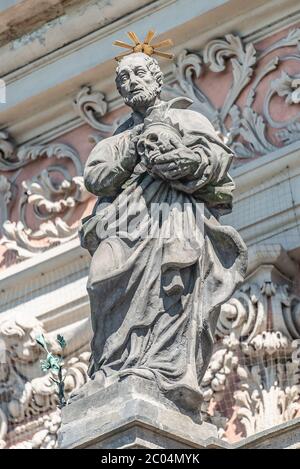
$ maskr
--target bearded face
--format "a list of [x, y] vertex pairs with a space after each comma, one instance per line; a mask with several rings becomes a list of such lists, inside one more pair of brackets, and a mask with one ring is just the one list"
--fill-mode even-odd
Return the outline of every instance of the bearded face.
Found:
[[126, 104], [134, 109], [151, 105], [159, 94], [161, 87], [149, 69], [146, 61], [142, 54], [133, 54], [123, 59], [118, 69], [118, 73], [116, 79], [118, 89]]

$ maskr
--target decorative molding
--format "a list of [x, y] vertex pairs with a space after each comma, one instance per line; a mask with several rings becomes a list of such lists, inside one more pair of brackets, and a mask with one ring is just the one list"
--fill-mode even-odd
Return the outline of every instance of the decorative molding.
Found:
[[108, 108], [108, 104], [104, 94], [96, 90], [92, 90], [92, 86], [83, 86], [77, 94], [73, 102], [73, 104], [75, 111], [82, 120], [92, 128], [98, 131], [99, 133], [95, 135], [95, 134], [89, 136], [89, 142], [96, 144], [104, 138], [113, 134], [116, 129], [129, 117], [129, 113], [124, 116], [116, 118], [112, 124], [107, 124], [102, 121], [103, 116], [107, 113]]
[[[116, 3], [108, 6], [109, 11], [104, 16], [100, 27], [95, 15], [96, 4], [90, 5], [80, 16], [74, 12], [49, 24], [44, 25], [37, 31], [16, 41], [16, 45], [12, 48], [7, 46], [1, 49], [2, 67], [6, 75], [5, 79], [11, 89], [10, 94], [13, 100], [8, 102], [6, 107], [1, 109], [1, 123], [10, 122], [10, 131], [20, 143], [43, 143], [53, 138], [59, 138], [68, 130], [76, 128], [81, 125], [70, 105], [70, 98], [81, 85], [88, 82], [95, 88], [101, 90], [107, 97], [110, 111], [116, 109], [119, 105], [111, 78], [113, 71], [113, 63], [110, 59], [114, 56], [114, 51], [109, 52], [116, 30], [125, 32], [129, 21], [133, 29], [138, 31], [141, 17], [150, 24], [160, 24], [159, 31], [167, 34], [168, 26], [165, 19], [175, 15], [181, 19], [176, 30], [177, 39], [175, 51], [178, 55], [184, 47], [194, 52], [214, 36], [221, 37], [229, 31], [239, 31], [245, 43], [261, 40], [297, 22], [300, 16], [294, 0], [277, 0], [275, 5], [270, 1], [263, 4], [258, 0], [256, 4], [247, 5], [241, 0], [236, 6], [236, 15], [232, 16], [232, 8], [226, 4], [210, 12], [209, 28], [203, 14], [199, 11], [198, 21], [184, 23], [184, 16], [178, 14], [178, 6], [169, 0], [157, 1], [138, 9], [132, 0], [130, 13], [127, 3], [122, 4], [123, 14], [120, 15], [120, 5]], [[28, 114], [18, 97], [25, 99], [24, 92], [25, 87], [28, 92], [26, 99], [29, 106], [32, 97], [38, 105], [34, 114]], [[57, 99], [53, 100], [52, 85], [55, 76], [60, 76], [59, 88], [55, 93]], [[190, 10], [196, 15], [195, 8], [188, 9], [183, 0], [181, 7], [184, 14]], [[43, 89], [38, 93], [31, 83], [39, 83]], [[169, 64], [161, 63], [167, 76], [170, 70]], [[74, 76], [65, 77], [69, 69], [77, 70]], [[117, 8], [119, 20], [114, 16]], [[88, 57], [86, 61], [82, 63], [82, 57]], [[81, 38], [76, 37], [81, 30]], [[268, 25], [264, 22], [268, 17]], [[80, 54], [79, 61], [76, 54]]]
[[271, 280], [274, 275], [278, 279], [278, 271], [271, 264], [266, 271], [266, 265], [261, 265], [266, 281], [261, 281], [260, 269], [238, 290], [230, 301], [222, 307], [216, 331], [217, 342], [211, 362], [203, 381], [204, 409], [208, 415], [208, 419], [218, 425], [220, 437], [227, 438], [228, 424], [236, 426], [239, 421], [239, 438], [248, 436], [294, 418], [300, 415], [300, 383], [299, 379], [300, 367], [300, 298], [292, 292], [290, 283], [282, 275], [282, 283], [276, 283]]
[[299, 141], [300, 135], [300, 113], [284, 122], [274, 120], [271, 115], [270, 110], [270, 102], [275, 95], [282, 97], [287, 105], [300, 104], [300, 76], [291, 76], [283, 70], [280, 77], [273, 81], [269, 91], [266, 95], [264, 101], [264, 114], [269, 125], [276, 129], [284, 128], [276, 132], [277, 138], [286, 145], [295, 141]]
[[49, 2], [45, 3], [36, 4], [35, 0], [27, 0], [26, 3], [18, 1], [11, 1], [9, 7], [5, 1], [6, 8], [3, 11], [3, 6], [1, 6], [1, 21], [2, 25], [0, 35], [0, 44], [1, 46], [33, 31], [43, 23], [49, 22], [62, 15], [66, 14], [66, 7], [79, 2], [80, 0], [50, 0]]
[[101, 120], [106, 113], [108, 109], [108, 105], [106, 100], [104, 94], [99, 91], [92, 91], [92, 88], [89, 86], [83, 86], [77, 94], [73, 102], [74, 107], [76, 112], [81, 118], [85, 123], [89, 124], [92, 128], [100, 131], [106, 133], [113, 133], [113, 126], [108, 124], [103, 123]]
[[[202, 50], [196, 53], [183, 50], [178, 56], [173, 69], [173, 84], [164, 86], [163, 97], [169, 99], [175, 95], [186, 95], [194, 101], [193, 108], [207, 117], [213, 124], [216, 129], [241, 159], [247, 159], [267, 154], [274, 151], [282, 145], [290, 143], [299, 139], [300, 126], [299, 113], [292, 118], [281, 122], [274, 121], [271, 116], [270, 105], [275, 95], [281, 97], [287, 105], [294, 105], [300, 103], [300, 79], [296, 76], [291, 77], [286, 72], [282, 72], [281, 76], [272, 81], [264, 100], [262, 113], [258, 113], [253, 107], [257, 91], [263, 79], [277, 70], [280, 65], [290, 59], [299, 60], [297, 54], [292, 55], [290, 51], [292, 47], [297, 48], [300, 42], [300, 28], [288, 32], [286, 36], [260, 52], [256, 51], [254, 44], [244, 42], [238, 35], [228, 34], [223, 38], [209, 41]], [[103, 124], [102, 119], [108, 108], [107, 104], [102, 93], [85, 86], [80, 90], [74, 103], [78, 115], [93, 128], [98, 130], [103, 134], [112, 134], [118, 124], [117, 120], [111, 125]], [[204, 72], [222, 73], [228, 70], [230, 64], [232, 75], [232, 81], [221, 108], [215, 108], [209, 97], [201, 89], [201, 78]], [[260, 69], [262, 59], [267, 58], [269, 54], [280, 49], [280, 55], [271, 57]], [[268, 127], [279, 129], [276, 133], [277, 141], [268, 135]], [[242, 108], [237, 104], [241, 93], [245, 93], [245, 104]], [[282, 54], [282, 48], [290, 48], [287, 55]]]
[[[45, 334], [42, 323], [32, 316], [24, 317], [20, 315], [0, 323], [0, 338], [5, 345], [6, 355], [6, 363], [0, 363], [0, 395], [5, 397], [0, 400], [0, 444], [2, 448], [7, 447], [13, 449], [28, 448], [55, 448], [57, 433], [60, 425], [60, 412], [57, 408], [58, 400], [50, 374], [42, 375], [40, 368], [40, 362], [41, 350], [34, 339], [39, 333], [44, 333], [47, 341], [55, 353], [59, 353], [54, 338], [54, 334]], [[67, 396], [87, 382], [87, 371], [90, 352], [81, 351], [88, 346], [76, 335], [77, 328], [70, 326], [73, 339], [77, 341], [77, 356], [68, 356], [70, 350], [65, 352], [65, 388]]]
[[[68, 145], [57, 143], [46, 145], [25, 145], [18, 148], [5, 131], [0, 133], [0, 170], [6, 172], [15, 171], [29, 164], [42, 158], [54, 159], [55, 164], [51, 164], [38, 175], [30, 180], [24, 180], [21, 185], [18, 206], [18, 222], [10, 222], [7, 207], [11, 199], [9, 181], [2, 175], [0, 181], [1, 208], [3, 204], [2, 227], [3, 236], [0, 243], [5, 246], [7, 250], [15, 252], [18, 260], [24, 260], [53, 246], [70, 240], [77, 235], [78, 225], [71, 226], [67, 223], [77, 206], [87, 200], [91, 196], [84, 187], [83, 178], [83, 165], [77, 152]], [[40, 223], [38, 229], [31, 228], [27, 217], [29, 211], [34, 215], [34, 219]], [[69, 167], [62, 162], [68, 160], [72, 163], [75, 176], [71, 175]], [[55, 162], [59, 160], [63, 161], [59, 164]]]
[[[300, 28], [289, 31], [285, 38], [279, 40], [260, 53], [256, 51], [253, 43], [246, 43], [238, 36], [228, 33], [224, 38], [209, 41], [200, 53], [189, 53], [186, 49], [179, 54], [174, 70], [174, 77], [178, 80], [174, 85], [166, 87], [166, 91], [172, 96], [184, 94], [194, 100], [194, 109], [204, 114], [224, 137], [239, 158], [251, 158], [269, 153], [276, 150], [281, 145], [298, 140], [300, 129], [299, 114], [291, 119], [281, 122], [275, 122], [271, 117], [269, 108], [271, 100], [275, 94], [283, 98], [288, 105], [298, 104], [300, 100], [300, 84], [298, 76], [290, 77], [286, 72], [282, 73], [281, 77], [271, 82], [270, 89], [266, 96], [263, 108], [263, 115], [256, 112], [253, 107], [255, 101], [257, 89], [264, 78], [272, 72], [276, 71], [280, 64], [290, 59], [299, 60], [298, 54], [292, 55], [289, 48], [289, 55], [280, 55], [271, 58], [255, 76], [254, 72], [260, 65], [262, 59], [272, 52], [284, 48], [298, 47], [300, 40]], [[229, 62], [232, 70], [232, 82], [221, 108], [215, 108], [207, 95], [201, 89], [201, 77], [205, 70], [217, 73], [221, 73], [228, 69]], [[283, 129], [276, 134], [280, 145], [267, 135], [267, 125]], [[246, 93], [245, 105], [242, 109], [236, 103], [242, 92]], [[200, 85], [195, 83], [200, 78]]]
[[0, 226], [2, 226], [4, 222], [4, 221], [8, 219], [8, 207], [12, 199], [11, 184], [9, 180], [3, 175], [0, 175]]

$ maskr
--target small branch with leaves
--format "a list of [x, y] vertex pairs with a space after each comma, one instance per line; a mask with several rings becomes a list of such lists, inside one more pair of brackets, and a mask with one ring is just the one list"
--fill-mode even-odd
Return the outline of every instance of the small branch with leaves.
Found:
[[[65, 381], [65, 377], [63, 377], [63, 359], [59, 356], [53, 355], [49, 350], [45, 338], [43, 334], [36, 337], [36, 341], [43, 349], [47, 354], [46, 360], [41, 360], [41, 368], [43, 372], [51, 372], [57, 379], [50, 377], [50, 380], [56, 384], [57, 388], [57, 392], [59, 400], [59, 408], [66, 406], [64, 379]], [[61, 349], [64, 350], [66, 346], [66, 341], [62, 335], [57, 335], [57, 341]]]

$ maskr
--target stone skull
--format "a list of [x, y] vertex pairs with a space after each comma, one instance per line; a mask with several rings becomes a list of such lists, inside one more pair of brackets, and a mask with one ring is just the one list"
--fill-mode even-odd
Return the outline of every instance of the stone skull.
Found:
[[136, 146], [137, 152], [142, 162], [149, 170], [155, 162], [155, 158], [159, 155], [170, 152], [180, 145], [181, 141], [181, 138], [176, 130], [169, 126], [161, 124], [153, 124], [146, 129], [140, 136], [137, 142]]

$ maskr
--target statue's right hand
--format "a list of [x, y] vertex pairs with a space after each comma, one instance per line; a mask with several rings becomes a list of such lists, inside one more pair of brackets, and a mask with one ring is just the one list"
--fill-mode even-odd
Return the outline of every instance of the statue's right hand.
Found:
[[122, 164], [123, 168], [130, 172], [133, 171], [133, 170], [136, 165], [138, 161], [138, 155], [136, 150], [135, 139], [131, 139], [127, 150], [123, 156], [122, 154]]

